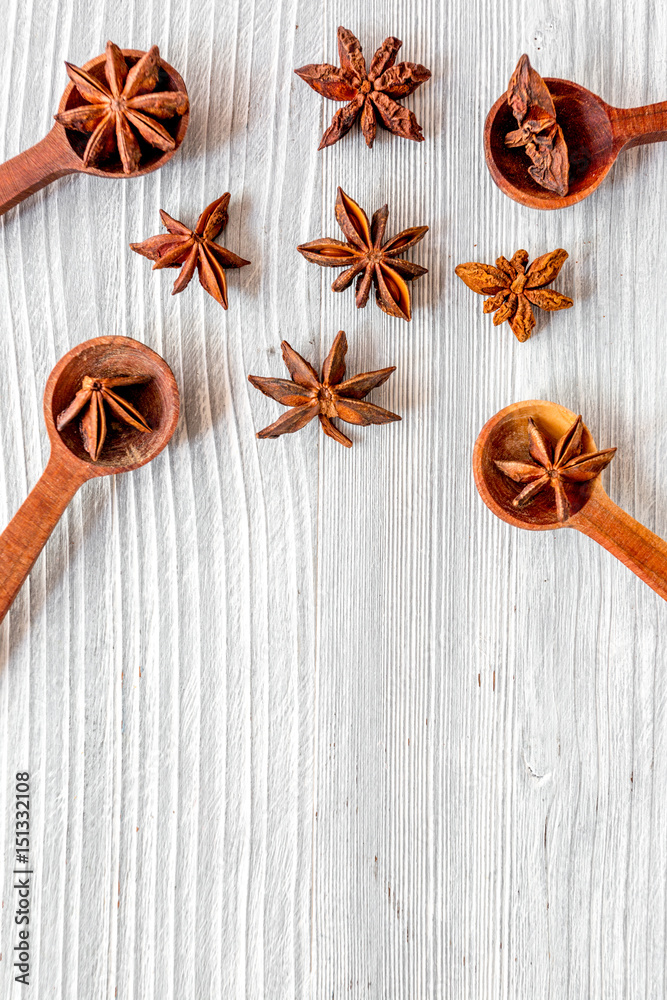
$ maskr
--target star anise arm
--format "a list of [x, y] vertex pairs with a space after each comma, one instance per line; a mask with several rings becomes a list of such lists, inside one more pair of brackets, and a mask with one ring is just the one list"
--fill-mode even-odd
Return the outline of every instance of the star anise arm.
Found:
[[194, 232], [198, 235], [202, 236], [207, 240], [214, 240], [224, 228], [228, 221], [228, 208], [231, 196], [229, 192], [225, 192], [222, 196], [215, 200], [206, 207], [197, 221]]
[[349, 29], [339, 26], [337, 34], [339, 57], [341, 68], [344, 74], [353, 81], [363, 81], [368, 76], [361, 46], [357, 38]]
[[126, 115], [118, 113], [115, 117], [115, 122], [116, 142], [123, 168], [124, 174], [130, 174], [135, 171], [138, 166], [141, 156], [141, 150], [138, 142], [130, 126]]
[[123, 97], [127, 101], [138, 95], [150, 92], [154, 90], [158, 82], [160, 65], [160, 57], [158, 45], [153, 45], [137, 62], [128, 72], [123, 91]]
[[100, 391], [92, 391], [90, 404], [81, 420], [80, 427], [83, 445], [93, 461], [97, 461], [106, 437], [106, 419]]
[[197, 244], [194, 244], [188, 252], [184, 260], [180, 271], [174, 283], [172, 290], [172, 295], [182, 292], [187, 286], [192, 278], [199, 259], [199, 249]]
[[525, 273], [525, 269], [529, 258], [528, 252], [523, 249], [518, 249], [513, 255], [509, 263], [516, 273]]
[[[187, 242], [190, 247], [190, 242], [187, 237], [167, 235], [160, 234], [149, 238], [139, 243], [131, 243], [130, 247], [133, 251], [154, 261], [162, 257], [169, 251], [182, 246]], [[181, 260], [177, 263], [173, 263], [168, 266], [179, 266]], [[188, 250], [184, 251], [187, 255]]]
[[513, 499], [512, 504], [518, 507], [522, 506], [528, 502], [546, 487], [552, 480], [545, 474], [535, 480], [527, 486]]
[[529, 338], [535, 325], [535, 318], [529, 303], [524, 295], [518, 295], [517, 307], [516, 311], [509, 321], [510, 326], [513, 332], [519, 341], [523, 342]]
[[227, 269], [236, 268], [240, 268], [249, 265], [251, 262], [240, 257], [218, 244], [208, 240], [205, 243], [205, 247], [208, 253], [213, 256], [222, 267]]
[[509, 296], [513, 294], [509, 289], [503, 289], [484, 302], [483, 311], [486, 314], [498, 310]]
[[357, 96], [357, 90], [344, 75], [341, 69], [330, 64], [308, 64], [293, 71], [320, 95], [331, 100], [350, 102]]
[[320, 384], [317, 374], [312, 366], [285, 341], [281, 341], [281, 348], [284, 362], [293, 380], [298, 384], [315, 390], [319, 390]]
[[199, 279], [201, 284], [207, 292], [221, 304], [224, 309], [228, 309], [227, 281], [224, 269], [214, 255], [209, 252], [204, 244], [200, 244], [197, 265], [199, 272]]
[[336, 336], [322, 367], [322, 384], [328, 386], [340, 384], [346, 372], [345, 356], [348, 348], [346, 336], [344, 331], [339, 331]]
[[366, 272], [362, 281], [366, 281], [366, 275], [368, 275], [368, 286], [365, 293], [366, 297], [364, 301], [364, 306], [367, 298], [371, 283], [372, 275], [372, 268], [367, 265], [364, 258], [358, 258], [352, 266], [337, 276], [331, 286], [332, 290], [336, 292], [342, 291], [349, 286], [357, 275], [361, 272]]
[[507, 476], [517, 482], [522, 483], [529, 483], [544, 477], [545, 471], [543, 467], [530, 463], [518, 461], [510, 460], [505, 461], [495, 460], [495, 465]]
[[406, 229], [388, 240], [382, 247], [383, 253], [388, 256], [392, 257], [403, 253], [420, 242], [429, 230], [429, 226], [419, 226]]
[[612, 448], [590, 454], [582, 455], [559, 469], [560, 475], [569, 480], [576, 482], [582, 482], [589, 481], [597, 477], [612, 460], [617, 449]]
[[309, 261], [324, 267], [335, 267], [346, 266], [361, 259], [359, 251], [353, 246], [331, 238], [321, 238], [296, 247], [298, 251]]
[[101, 392], [104, 401], [109, 407], [116, 417], [133, 427], [143, 432], [149, 432], [151, 429], [147, 422], [140, 412], [126, 400], [115, 393], [109, 388], [107, 383]]
[[[188, 257], [192, 249], [197, 247], [192, 236], [188, 237], [171, 237], [170, 239], [174, 242], [154, 258], [154, 264], [153, 269], [160, 269], [182, 264]], [[174, 241], [179, 238], [178, 244]]]
[[409, 286], [400, 274], [383, 263], [378, 263], [375, 268], [376, 292], [376, 300], [381, 309], [390, 315], [410, 321], [411, 317], [411, 295]]
[[346, 134], [353, 126], [365, 102], [364, 95], [359, 94], [349, 103], [335, 113], [329, 126], [323, 135], [317, 150], [323, 149], [334, 144]]
[[569, 308], [573, 306], [573, 300], [563, 294], [550, 289], [525, 289], [524, 294], [530, 303], [546, 311], [556, 311]]
[[555, 495], [557, 517], [560, 522], [564, 522], [568, 519], [570, 512], [570, 506], [562, 483], [560, 477], [555, 477], [551, 482]]
[[76, 394], [69, 406], [59, 413], [56, 419], [56, 426], [59, 431], [72, 421], [90, 401], [92, 394], [92, 389], [86, 389], [82, 388]]
[[555, 118], [555, 109], [551, 95], [543, 80], [532, 67], [527, 55], [523, 53], [511, 77], [507, 93], [507, 99], [517, 121], [521, 123], [531, 105], [536, 105], [546, 111]]
[[541, 431], [530, 416], [528, 419], [528, 428], [529, 450], [531, 457], [540, 465], [548, 471], [552, 468], [551, 448]]
[[83, 98], [92, 104], [109, 103], [111, 98], [111, 94], [109, 90], [103, 83], [83, 69], [65, 61], [66, 70], [68, 75]]
[[175, 148], [175, 140], [162, 125], [144, 113], [128, 108], [126, 112], [126, 116], [131, 125], [136, 129], [144, 140], [150, 145], [163, 151], [169, 151]]
[[372, 102], [367, 98], [363, 104], [360, 121], [360, 127], [368, 148], [372, 148], [376, 135], [377, 122]]
[[292, 408], [282, 415], [274, 422], [256, 433], [257, 438], [274, 438], [286, 433], [294, 433], [309, 423], [319, 413], [319, 402], [315, 400], [310, 403]]
[[393, 99], [410, 95], [431, 77], [431, 72], [425, 66], [410, 62], [402, 62], [386, 70], [375, 82], [375, 90], [383, 92]]
[[424, 141], [422, 129], [413, 112], [399, 104], [385, 93], [374, 91], [370, 96], [382, 123], [390, 132], [397, 136], [419, 142]]
[[455, 273], [470, 289], [479, 294], [486, 295], [494, 295], [505, 289], [509, 289], [510, 282], [507, 275], [497, 268], [477, 262], [469, 262], [456, 266]]
[[101, 119], [105, 118], [108, 114], [109, 109], [107, 104], [86, 104], [79, 107], [54, 115], [55, 119], [66, 128], [68, 128], [89, 133], [94, 131]]
[[362, 399], [372, 390], [384, 384], [396, 369], [395, 365], [379, 370], [360, 374], [338, 384], [337, 389], [337, 394], [346, 399]]
[[164, 225], [171, 234], [192, 237], [192, 231], [181, 222], [172, 218], [168, 213], [163, 210], [160, 210], [159, 214]]
[[391, 258], [391, 267], [407, 280], [414, 281], [428, 272], [428, 269], [418, 264], [411, 261], [402, 260], [398, 258]]
[[349, 241], [363, 252], [368, 251], [372, 246], [371, 227], [367, 216], [363, 209], [339, 187], [335, 207], [335, 213], [338, 224]]
[[[493, 318], [493, 322], [495, 326], [500, 325], [506, 321], [510, 321], [514, 316], [517, 310], [518, 304], [518, 296], [514, 293], [510, 292], [501, 303], [497, 309]], [[485, 311], [488, 304], [488, 300], [484, 307]]]
[[312, 402], [314, 390], [305, 388], [292, 381], [286, 379], [268, 378], [250, 375], [248, 379], [253, 386], [267, 396], [288, 407], [297, 407]]
[[388, 206], [385, 204], [373, 214], [371, 222], [371, 236], [372, 246], [376, 249], [380, 249], [382, 246], [388, 218]]
[[394, 65], [397, 54], [402, 45], [402, 41], [392, 36], [386, 38], [382, 44], [376, 51], [373, 57], [368, 73], [368, 79], [373, 82], [387, 70]]
[[336, 427], [326, 415], [319, 413], [319, 420], [323, 433], [344, 446], [350, 448], [352, 447], [353, 443], [340, 429]]
[[338, 417], [348, 423], [359, 425], [382, 424], [401, 420], [400, 416], [374, 404], [363, 401], [336, 398], [335, 406]]
[[84, 151], [83, 160], [84, 166], [96, 166], [100, 160], [109, 155], [115, 149], [115, 117], [108, 112], [100, 121], [90, 137]]
[[[357, 308], [365, 308], [370, 292], [375, 274], [375, 269], [372, 264], [368, 264], [358, 278], [355, 294], [355, 299]], [[335, 281], [331, 288], [336, 291], [341, 290]]]
[[106, 45], [106, 58], [105, 69], [107, 80], [109, 84], [111, 92], [114, 98], [119, 98], [123, 90], [127, 76], [128, 68], [124, 57], [119, 47], [109, 40]]
[[525, 287], [527, 289], [539, 288], [549, 284], [558, 276], [563, 264], [569, 255], [564, 249], [559, 248], [551, 252], [536, 258], [532, 261], [526, 272], [528, 276]]
[[559, 466], [564, 465], [581, 452], [583, 432], [583, 424], [581, 415], [578, 415], [575, 420], [565, 433], [558, 440], [554, 448], [554, 453], [553, 462], [555, 466]]
[[189, 103], [187, 95], [181, 91], [159, 91], [150, 93], [137, 95], [126, 102], [128, 107], [154, 117], [164, 119], [184, 115], [188, 109]]

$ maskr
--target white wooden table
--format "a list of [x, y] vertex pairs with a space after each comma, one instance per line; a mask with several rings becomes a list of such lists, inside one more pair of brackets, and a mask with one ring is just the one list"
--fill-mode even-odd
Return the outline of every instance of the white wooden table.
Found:
[[[619, 446], [605, 483], [613, 500], [667, 538], [667, 354], [665, 290], [667, 149], [655, 145], [627, 152], [593, 198], [559, 213], [537, 213], [509, 201], [494, 187], [483, 163], [483, 117], [524, 50], [542, 75], [574, 79], [621, 107], [667, 98], [667, 12], [664, 4], [504, 0], [378, 0], [371, 4], [306, 0], [4, 0], [1, 52], [0, 155], [5, 160], [45, 135], [66, 81], [63, 59], [82, 64], [112, 39], [126, 47], [159, 49], [186, 79], [193, 107], [187, 141], [166, 168], [139, 181], [64, 178], [8, 213], [0, 223], [0, 523], [6, 524], [40, 474], [49, 453], [40, 404], [47, 374], [63, 352], [90, 336], [127, 333], [165, 356], [182, 388], [182, 416], [172, 444], [152, 465], [124, 477], [88, 483], [73, 502], [0, 630], [1, 996], [132, 1000], [340, 1000], [663, 998], [667, 991], [667, 607], [614, 558], [575, 532], [522, 533], [493, 518], [475, 492], [470, 463], [473, 441], [487, 417], [514, 400], [546, 397], [583, 413], [600, 446]], [[389, 33], [404, 39], [402, 57], [429, 65], [434, 77], [407, 101], [424, 127], [424, 144], [381, 135], [370, 152], [357, 130], [323, 153], [316, 146], [334, 110], [292, 73], [306, 62], [335, 61], [338, 23], [356, 32], [368, 57]], [[248, 385], [247, 373], [284, 377], [278, 343], [285, 338], [317, 364], [339, 328], [349, 335], [349, 372], [397, 364], [397, 373], [372, 399], [404, 414], [400, 425], [353, 430], [351, 452], [320, 436], [316, 425], [279, 441], [256, 441], [254, 433], [282, 411]], [[305, 263], [294, 247], [320, 235], [338, 236], [333, 209], [338, 183], [370, 212], [389, 202], [389, 231], [427, 223], [431, 232], [411, 257], [430, 269], [414, 289], [414, 319], [409, 326], [328, 287], [335, 274]], [[573, 310], [540, 319], [534, 338], [524, 345], [482, 313], [482, 301], [453, 276], [456, 263], [528, 250], [532, 257], [560, 245], [571, 253], [555, 287], [576, 299]], [[160, 231], [159, 207], [187, 222], [227, 189], [233, 194], [224, 244], [253, 262], [231, 276], [228, 313], [194, 284], [171, 299], [172, 274], [158, 274], [127, 245]], [[30, 771], [33, 875], [30, 992], [14, 981], [14, 774]]]

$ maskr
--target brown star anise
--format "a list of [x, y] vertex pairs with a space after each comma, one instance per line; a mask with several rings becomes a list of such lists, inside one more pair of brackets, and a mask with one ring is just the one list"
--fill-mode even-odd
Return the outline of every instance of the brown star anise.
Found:
[[83, 155], [84, 165], [94, 167], [117, 151], [125, 174], [131, 174], [137, 169], [141, 158], [141, 147], [135, 131], [144, 142], [163, 151], [175, 149], [175, 140], [157, 120], [184, 115], [188, 108], [188, 96], [180, 91], [155, 91], [160, 71], [160, 58], [158, 46], [154, 46], [129, 69], [122, 51], [110, 40], [106, 47], [106, 61], [105, 70], [108, 86], [83, 69], [66, 62], [67, 73], [81, 95], [89, 103], [55, 115], [56, 120], [66, 128], [91, 134]]
[[300, 430], [317, 415], [324, 433], [346, 447], [352, 447], [352, 441], [332, 423], [332, 418], [339, 418], [347, 423], [360, 425], [381, 424], [401, 420], [401, 417], [379, 406], [362, 401], [371, 390], [385, 383], [395, 370], [395, 366], [355, 376], [344, 381], [347, 344], [345, 332], [339, 331], [323, 364], [321, 380], [311, 365], [306, 361], [284, 340], [281, 345], [283, 358], [293, 380], [248, 376], [249, 381], [264, 394], [291, 408], [273, 423], [257, 433], [257, 438], [273, 438]]
[[339, 186], [335, 209], [337, 222], [349, 242], [345, 243], [331, 238], [322, 238], [297, 247], [298, 251], [308, 260], [324, 267], [347, 267], [331, 285], [333, 291], [343, 291], [356, 278], [356, 302], [358, 309], [366, 306], [372, 282], [376, 288], [376, 300], [379, 307], [388, 314], [409, 321], [411, 317], [411, 297], [408, 283], [428, 272], [426, 268], [414, 263], [396, 258], [422, 240], [428, 230], [428, 226], [414, 227], [405, 230], [383, 243], [388, 215], [387, 205], [376, 211], [370, 224], [365, 212]]
[[116, 388], [147, 383], [151, 376], [133, 376], [94, 377], [85, 376], [82, 381], [81, 388], [76, 394], [72, 402], [56, 417], [56, 427], [60, 431], [84, 410], [80, 423], [80, 429], [84, 447], [94, 462], [98, 459], [106, 438], [107, 430], [105, 406], [108, 407], [113, 417], [143, 432], [149, 432], [151, 428], [141, 414], [127, 401], [112, 390]]
[[154, 261], [153, 270], [168, 267], [183, 267], [174, 284], [172, 294], [180, 293], [189, 283], [197, 266], [200, 285], [227, 310], [228, 304], [225, 268], [238, 268], [248, 265], [249, 261], [239, 257], [214, 241], [227, 224], [230, 194], [228, 192], [207, 207], [200, 216], [193, 231], [160, 209], [160, 216], [169, 233], [151, 237], [140, 243], [130, 243], [130, 249]]
[[318, 93], [331, 100], [350, 102], [335, 114], [331, 124], [322, 137], [319, 149], [334, 144], [348, 132], [356, 120], [361, 115], [361, 129], [368, 146], [372, 147], [375, 138], [377, 122], [395, 135], [421, 142], [424, 138], [420, 126], [413, 113], [396, 102], [393, 98], [402, 98], [412, 93], [432, 75], [425, 66], [408, 62], [393, 65], [402, 42], [394, 37], [388, 37], [374, 55], [368, 72], [358, 39], [346, 28], [338, 27], [338, 42], [340, 68], [327, 64], [309, 64], [294, 71]]
[[530, 502], [537, 494], [550, 485], [554, 490], [558, 521], [564, 522], [569, 518], [570, 509], [564, 484], [586, 482], [596, 478], [615, 456], [616, 448], [582, 454], [582, 441], [583, 427], [581, 415], [552, 447], [532, 419], [528, 417], [529, 452], [535, 462], [509, 461], [494, 461], [498, 468], [516, 482], [529, 484], [511, 501], [514, 506], [520, 507]]
[[505, 144], [511, 147], [524, 146], [533, 165], [527, 169], [529, 174], [537, 184], [562, 196], [568, 193], [569, 164], [568, 151], [561, 127], [557, 123], [554, 102], [544, 81], [531, 66], [528, 56], [524, 54], [519, 61], [508, 86], [507, 99], [519, 126], [517, 130], [506, 133]]
[[531, 306], [537, 306], [544, 310], [553, 311], [569, 308], [573, 305], [573, 300], [558, 292], [543, 288], [556, 278], [568, 254], [564, 249], [557, 249], [535, 259], [527, 269], [528, 253], [524, 250], [518, 250], [509, 261], [501, 255], [496, 261], [496, 267], [475, 262], [460, 264], [455, 269], [455, 273], [471, 289], [479, 294], [493, 296], [484, 303], [484, 313], [495, 311], [493, 325], [499, 325], [507, 320], [517, 339], [522, 342], [529, 338], [535, 325], [535, 318]]

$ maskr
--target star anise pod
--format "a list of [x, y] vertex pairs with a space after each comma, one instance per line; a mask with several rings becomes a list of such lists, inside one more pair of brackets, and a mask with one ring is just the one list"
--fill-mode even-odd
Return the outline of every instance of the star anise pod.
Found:
[[518, 340], [522, 342], [529, 338], [535, 325], [535, 318], [531, 306], [537, 306], [544, 310], [553, 311], [569, 308], [573, 305], [573, 300], [558, 292], [543, 288], [555, 279], [569, 254], [563, 249], [557, 249], [535, 259], [527, 269], [528, 253], [524, 250], [518, 250], [509, 261], [501, 255], [496, 261], [496, 267], [475, 262], [460, 264], [455, 269], [455, 273], [471, 289], [479, 294], [493, 296], [484, 302], [484, 313], [495, 311], [493, 320], [495, 326], [507, 321]]
[[168, 267], [183, 267], [174, 284], [172, 294], [180, 293], [189, 283], [197, 267], [200, 285], [227, 310], [228, 304], [225, 268], [241, 268], [251, 262], [241, 258], [214, 241], [227, 224], [230, 193], [228, 192], [207, 207], [200, 216], [193, 231], [160, 209], [160, 216], [169, 233], [151, 237], [140, 243], [129, 244], [132, 250], [154, 261], [153, 270]]
[[329, 64], [309, 64], [294, 71], [320, 95], [335, 101], [349, 102], [335, 114], [319, 145], [319, 150], [335, 143], [350, 130], [357, 118], [361, 115], [361, 129], [368, 146], [372, 147], [375, 138], [377, 122], [395, 135], [420, 142], [424, 140], [421, 128], [413, 113], [393, 100], [410, 95], [432, 75], [425, 66], [408, 62], [394, 63], [402, 42], [395, 37], [388, 37], [376, 52], [367, 71], [359, 40], [349, 30], [341, 26], [338, 31], [339, 68]]
[[519, 126], [517, 130], [506, 133], [505, 144], [511, 147], [523, 146], [533, 165], [527, 169], [529, 174], [537, 184], [562, 196], [568, 193], [569, 164], [568, 151], [561, 127], [557, 123], [554, 102], [544, 81], [531, 66], [528, 56], [524, 54], [519, 61], [508, 86], [507, 99]]
[[506, 475], [516, 482], [529, 484], [512, 500], [513, 506], [521, 507], [533, 500], [535, 496], [548, 486], [554, 489], [558, 521], [564, 522], [569, 518], [570, 508], [565, 488], [567, 483], [581, 483], [595, 479], [613, 459], [616, 448], [582, 454], [582, 444], [583, 426], [580, 414], [571, 426], [553, 446], [545, 437], [532, 419], [528, 417], [529, 452], [534, 462], [510, 461], [495, 461], [496, 466]]
[[149, 145], [166, 152], [175, 149], [175, 140], [157, 120], [184, 115], [188, 108], [188, 96], [180, 91], [155, 91], [160, 71], [160, 56], [158, 46], [153, 46], [129, 69], [120, 47], [108, 40], [106, 48], [105, 74], [108, 86], [83, 69], [66, 62], [67, 73], [81, 95], [89, 103], [54, 115], [55, 119], [66, 128], [91, 134], [83, 155], [84, 165], [94, 167], [117, 151], [125, 174], [131, 174], [138, 168], [142, 153], [138, 136]]
[[387, 314], [410, 321], [411, 317], [411, 297], [408, 283], [428, 272], [426, 268], [414, 263], [396, 258], [422, 240], [429, 226], [413, 227], [405, 230], [383, 243], [388, 215], [387, 204], [375, 212], [370, 225], [366, 213], [339, 186], [335, 209], [337, 221], [347, 239], [347, 243], [330, 238], [322, 238], [297, 247], [298, 251], [308, 260], [324, 267], [347, 267], [331, 285], [333, 291], [343, 291], [356, 278], [356, 302], [358, 309], [366, 306], [371, 286], [375, 284], [377, 305]]
[[344, 331], [339, 331], [323, 364], [321, 379], [310, 364], [306, 361], [284, 340], [281, 345], [283, 358], [293, 380], [248, 376], [249, 381], [262, 393], [291, 408], [273, 423], [257, 433], [257, 438], [272, 438], [299, 430], [317, 416], [324, 433], [346, 447], [352, 447], [352, 441], [332, 423], [332, 418], [339, 418], [347, 423], [360, 425], [381, 424], [401, 420], [401, 417], [379, 406], [362, 401], [371, 390], [385, 383], [395, 370], [395, 366], [376, 371], [360, 374], [343, 381], [346, 372], [345, 357], [348, 345]]
[[109, 410], [112, 417], [143, 432], [149, 432], [151, 428], [141, 414], [126, 400], [112, 390], [118, 388], [133, 385], [144, 384], [150, 381], [150, 376], [133, 376], [94, 377], [84, 376], [81, 387], [70, 404], [56, 417], [56, 427], [60, 431], [81, 413], [80, 430], [84, 447], [94, 462], [98, 459], [106, 438], [107, 428], [105, 405]]

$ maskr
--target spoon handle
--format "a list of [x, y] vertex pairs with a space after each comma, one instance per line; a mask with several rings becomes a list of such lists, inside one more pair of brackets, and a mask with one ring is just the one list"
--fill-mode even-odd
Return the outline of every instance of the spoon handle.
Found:
[[0, 537], [0, 623], [5, 616], [51, 533], [73, 496], [89, 476], [73, 470], [52, 456], [42, 476]]
[[663, 598], [667, 601], [667, 543], [636, 520], [615, 504], [605, 494], [601, 497], [593, 495], [571, 521], [572, 526], [592, 538], [614, 555]]
[[69, 145], [61, 125], [55, 125], [43, 140], [0, 165], [0, 216], [14, 206], [58, 178], [81, 169], [81, 162]]
[[629, 147], [667, 140], [667, 101], [655, 104], [626, 109], [610, 108], [609, 113], [615, 141], [622, 146]]

